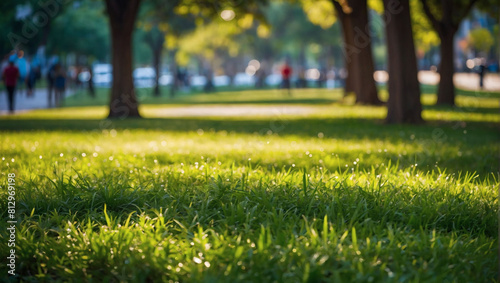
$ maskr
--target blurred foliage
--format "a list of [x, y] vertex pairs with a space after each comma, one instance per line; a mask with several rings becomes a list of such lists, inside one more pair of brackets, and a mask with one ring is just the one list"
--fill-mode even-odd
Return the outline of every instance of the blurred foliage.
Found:
[[488, 52], [489, 52], [494, 43], [494, 40], [492, 35], [488, 29], [484, 28], [479, 28], [472, 30], [469, 35], [469, 40], [472, 46], [478, 51], [487, 53]]
[[82, 55], [86, 55], [101, 61], [105, 61], [109, 58], [110, 40], [110, 36], [108, 24], [104, 14], [104, 6], [102, 2], [98, 1], [82, 1], [77, 4], [67, 8], [65, 12], [60, 15], [53, 21], [46, 51], [50, 54], [64, 54], [73, 53]]
[[47, 43], [49, 33], [51, 29], [53, 21], [59, 16], [65, 12], [67, 8], [73, 4], [72, 0], [62, 1], [50, 1], [26, 0], [21, 3], [15, 0], [3, 0], [0, 4], [0, 10], [2, 14], [0, 18], [0, 32], [3, 36], [0, 39], [0, 51], [5, 54], [16, 48], [25, 50], [29, 54], [34, 54], [38, 47]]
[[[250, 56], [265, 61], [274, 62], [288, 57], [292, 62], [310, 66], [340, 66], [342, 61], [342, 34], [331, 0], [285, 0], [268, 1], [264, 0], [248, 1], [232, 0], [218, 1], [175, 0], [171, 1], [149, 0], [142, 3], [133, 40], [134, 48], [134, 60], [136, 64], [150, 64], [152, 57], [150, 39], [161, 42], [170, 59], [184, 65], [202, 60], [216, 62], [233, 59], [243, 61]], [[108, 24], [102, 1], [81, 0], [76, 2], [70, 0], [59, 6], [57, 12], [46, 25], [41, 26], [28, 40], [22, 40], [19, 47], [25, 49], [28, 54], [34, 54], [38, 48], [46, 42], [48, 54], [69, 54], [84, 55], [91, 59], [109, 61], [110, 40]], [[9, 34], [22, 35], [26, 25], [34, 21], [33, 15], [43, 9], [43, 2], [32, 0], [25, 0], [22, 5], [30, 5], [31, 11], [24, 20], [16, 19], [18, 1], [8, 0], [1, 2], [0, 32], [6, 36], [0, 37], [0, 50], [3, 56], [13, 49]], [[414, 40], [419, 53], [423, 55], [439, 45], [439, 38], [431, 22], [424, 12], [421, 0], [410, 0]], [[373, 46], [374, 57], [377, 68], [384, 68], [386, 63], [385, 35], [383, 17], [383, 6], [381, 0], [367, 0], [370, 8], [370, 33]], [[470, 36], [470, 43], [478, 50], [484, 51], [496, 45], [494, 53], [498, 52], [497, 31], [489, 23], [488, 30], [476, 30]], [[498, 19], [499, 5], [493, 5], [495, 0], [483, 0], [476, 3], [476, 9]], [[469, 1], [461, 0], [453, 2], [453, 20], [457, 21], [466, 9]], [[431, 12], [439, 21], [442, 17], [442, 2], [437, 0], [427, 0]], [[234, 19], [224, 21], [221, 14], [224, 10], [234, 12]], [[332, 0], [338, 1], [348, 10], [349, 0]]]
[[[147, 56], [148, 60], [145, 62], [150, 62], [151, 58], [155, 57], [150, 53], [154, 53], [156, 49], [160, 48], [160, 60], [163, 49], [174, 52], [178, 49], [179, 38], [183, 35], [192, 31], [196, 27], [194, 22], [195, 20], [192, 14], [179, 12], [177, 8], [182, 5], [182, 1], [178, 0], [172, 1], [165, 3], [161, 1], [153, 0], [148, 2], [143, 3], [137, 24], [137, 32], [141, 34], [138, 41], [142, 41], [142, 45], [150, 49]], [[192, 12], [199, 12], [199, 9], [192, 8]], [[136, 54], [135, 56], [147, 57], [143, 54]], [[146, 58], [142, 58], [144, 63]]]
[[332, 2], [327, 0], [313, 1], [315, 0], [301, 0], [302, 7], [308, 18], [313, 24], [321, 26], [324, 29], [331, 27], [337, 20]]
[[368, 0], [368, 6], [373, 10], [380, 14], [383, 13], [384, 9], [383, 2], [382, 0]]
[[187, 36], [179, 40], [179, 51], [176, 56], [178, 63], [182, 65], [189, 63], [189, 57], [199, 55], [210, 61], [214, 59], [216, 52], [226, 52], [233, 57], [239, 54], [240, 44], [234, 40], [235, 36], [241, 33], [244, 29], [239, 25], [237, 21], [226, 21], [219, 19], [207, 24], [201, 24], [191, 33]]
[[420, 51], [426, 52], [430, 50], [431, 48], [440, 44], [439, 36], [433, 28], [429, 20], [424, 13], [422, 9], [422, 5], [420, 0], [410, 0], [410, 7], [411, 11], [412, 25], [414, 37], [414, 41], [417, 49]]

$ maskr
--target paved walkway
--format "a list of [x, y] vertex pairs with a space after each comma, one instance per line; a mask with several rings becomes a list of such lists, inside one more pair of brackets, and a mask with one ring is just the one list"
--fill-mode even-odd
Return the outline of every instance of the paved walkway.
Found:
[[[176, 116], [221, 116], [248, 115], [246, 116], [277, 114], [276, 112], [286, 114], [299, 114], [311, 111], [302, 107], [298, 107], [288, 106], [279, 110], [275, 107], [271, 106], [267, 107], [261, 106], [238, 106], [219, 108], [196, 106], [186, 106], [188, 107], [169, 108], [169, 116], [175, 117]], [[36, 89], [33, 97], [27, 97], [25, 88], [24, 90], [16, 92], [15, 105], [16, 112], [23, 112], [35, 109], [43, 109], [48, 108], [47, 89]], [[456, 73], [454, 77], [455, 85], [460, 88], [471, 90], [478, 90], [479, 78], [477, 74], [471, 73]], [[500, 92], [500, 74], [487, 74], [485, 77], [483, 90]], [[419, 71], [419, 79], [421, 83], [434, 85], [439, 83], [439, 74], [431, 71]], [[0, 92], [0, 115], [4, 115], [8, 114], [8, 105], [6, 92], [2, 89]], [[66, 97], [71, 96], [74, 92], [66, 91]], [[387, 79], [383, 75], [382, 80]]]
[[[20, 91], [16, 89], [15, 100], [15, 112], [24, 112], [29, 110], [38, 109], [44, 109], [48, 107], [47, 89], [35, 89], [33, 97], [27, 97], [26, 88]], [[4, 88], [0, 93], [0, 115], [4, 115], [8, 114], [8, 105], [7, 94]], [[65, 97], [71, 96], [74, 93], [71, 91], [66, 91]], [[3, 84], [1, 87], [3, 88]]]
[[[480, 90], [479, 85], [479, 75], [475, 73], [456, 73], [454, 76], [454, 82], [455, 86], [462, 89], [471, 90]], [[500, 92], [500, 74], [490, 74], [486, 73], [484, 80], [484, 86], [483, 90], [487, 91]], [[440, 77], [438, 73], [431, 71], [419, 71], [419, 81], [424, 84], [435, 85], [439, 83]]]
[[159, 108], [153, 108], [148, 111], [150, 115], [157, 117], [215, 117], [248, 116], [269, 116], [278, 117], [282, 115], [302, 115], [314, 113], [318, 109], [317, 107], [302, 105], [194, 105], [192, 106], [182, 106]]

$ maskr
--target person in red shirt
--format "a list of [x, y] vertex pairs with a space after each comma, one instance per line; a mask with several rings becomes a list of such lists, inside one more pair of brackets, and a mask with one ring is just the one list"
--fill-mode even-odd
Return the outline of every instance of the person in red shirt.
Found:
[[8, 96], [8, 101], [10, 113], [14, 113], [14, 100], [15, 88], [18, 80], [20, 76], [19, 69], [14, 65], [14, 61], [10, 60], [8, 65], [4, 70], [2, 74], [2, 78], [6, 87]]
[[287, 89], [288, 91], [288, 95], [291, 95], [291, 86], [290, 79], [292, 72], [292, 68], [285, 62], [281, 69], [282, 81], [282, 87]]

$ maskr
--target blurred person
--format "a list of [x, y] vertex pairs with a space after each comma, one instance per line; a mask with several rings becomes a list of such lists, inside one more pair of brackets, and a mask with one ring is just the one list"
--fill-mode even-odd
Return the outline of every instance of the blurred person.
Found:
[[189, 70], [186, 68], [185, 68], [183, 77], [183, 81], [185, 88], [190, 88], [190, 77]]
[[256, 73], [255, 88], [261, 89], [259, 88], [264, 88], [265, 85], [266, 73], [264, 70], [263, 65], [265, 63], [262, 63], [261, 68], [258, 69]]
[[484, 87], [484, 77], [487, 70], [487, 67], [485, 65], [485, 60], [481, 60], [481, 64], [480, 64], [478, 72], [479, 76], [479, 86], [482, 90]]
[[19, 91], [22, 92], [23, 87], [26, 83], [29, 70], [29, 65], [25, 57], [24, 56], [24, 51], [20, 49], [17, 53], [17, 59], [15, 63], [19, 71]]
[[88, 84], [88, 91], [91, 97], [94, 98], [96, 97], [95, 92], [93, 81], [93, 72], [91, 67], [86, 68], [86, 69], [89, 75], [89, 78], [87, 82]]
[[488, 71], [491, 73], [495, 73], [499, 72], [499, 63], [497, 62], [493, 59], [491, 59], [488, 65]]
[[5, 55], [2, 60], [0, 64], [0, 74], [3, 73], [4, 69], [9, 66], [11, 53], [10, 53], [6, 55]]
[[324, 68], [320, 68], [319, 73], [320, 71], [320, 75], [317, 81], [318, 88], [324, 88], [326, 84], [327, 78], [327, 70]]
[[19, 70], [15, 64], [13, 59], [11, 58], [7, 67], [3, 70], [2, 74], [2, 78], [6, 87], [7, 92], [7, 96], [9, 108], [9, 112], [12, 114], [14, 113], [14, 109], [15, 101], [14, 102], [15, 94], [15, 90], [19, 77], [20, 77]]
[[33, 89], [35, 87], [37, 79], [40, 77], [41, 70], [40, 72], [40, 66], [38, 61], [37, 58], [35, 58], [31, 60], [31, 62], [26, 82], [27, 88], [27, 93], [28, 97], [32, 97], [34, 96]]
[[55, 78], [55, 69], [58, 63], [57, 64], [57, 60], [55, 60], [49, 68], [47, 74], [47, 89], [48, 103], [48, 107], [52, 107], [52, 95], [54, 90]]
[[67, 80], [66, 84], [69, 89], [77, 89], [78, 87], [78, 78], [79, 68], [76, 66], [70, 66], [67, 70], [67, 74], [66, 76]]
[[285, 62], [281, 69], [282, 81], [282, 88], [283, 88], [287, 89], [288, 95], [291, 96], [291, 88], [290, 79], [293, 71], [291, 67], [289, 66], [287, 62]]
[[178, 67], [177, 68], [176, 74], [177, 76], [177, 80], [178, 86], [177, 84], [177, 89], [183, 88], [185, 85], [185, 81], [186, 75], [182, 68]]
[[206, 69], [205, 72], [206, 82], [203, 88], [203, 90], [207, 93], [215, 91], [215, 87], [213, 83], [213, 71], [210, 69]]
[[307, 87], [307, 83], [305, 75], [305, 69], [304, 67], [300, 67], [298, 73], [298, 79], [296, 84], [297, 88], [305, 88]]
[[66, 85], [66, 74], [65, 70], [62, 66], [61, 64], [57, 64], [54, 70], [54, 85], [55, 99], [55, 103], [56, 107], [60, 107], [62, 102], [63, 99], [64, 101], [64, 93]]

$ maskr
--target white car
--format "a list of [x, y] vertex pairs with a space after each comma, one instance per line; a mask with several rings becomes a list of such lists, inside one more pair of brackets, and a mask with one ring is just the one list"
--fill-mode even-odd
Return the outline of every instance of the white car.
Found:
[[94, 85], [98, 86], [99, 87], [109, 87], [111, 86], [112, 78], [112, 68], [111, 64], [95, 64], [93, 67], [93, 79]]
[[207, 82], [207, 80], [205, 76], [197, 75], [195, 75], [190, 77], [190, 85], [194, 87], [204, 87]]
[[233, 81], [233, 85], [236, 86], [252, 86], [255, 84], [255, 80], [254, 76], [249, 75], [245, 73], [237, 73], [234, 78]]
[[223, 75], [221, 76], [215, 76], [213, 79], [213, 83], [215, 87], [226, 86], [228, 86], [230, 84], [230, 80], [229, 76]]
[[156, 73], [154, 69], [150, 67], [142, 67], [140, 68], [136, 68], [133, 72], [134, 83], [136, 87], [141, 88], [146, 88], [153, 87], [155, 83], [155, 81]]
[[159, 80], [159, 84], [163, 86], [167, 86], [172, 84], [173, 82], [173, 76], [169, 74], [164, 74], [160, 76]]
[[279, 74], [271, 74], [265, 78], [265, 81], [266, 85], [272, 86], [276, 86], [281, 84], [280, 83], [282, 82], [282, 76]]

